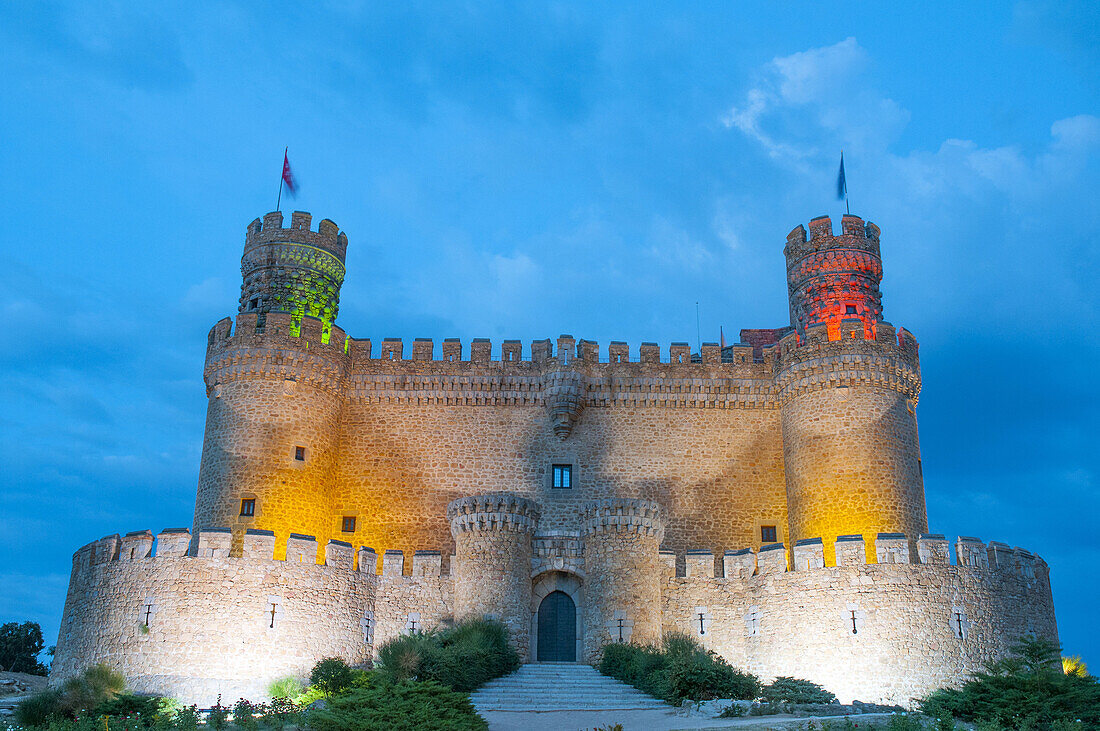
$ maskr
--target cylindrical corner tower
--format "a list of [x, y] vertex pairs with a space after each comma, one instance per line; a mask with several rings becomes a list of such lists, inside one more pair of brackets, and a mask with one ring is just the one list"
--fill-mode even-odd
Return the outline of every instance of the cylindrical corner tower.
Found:
[[843, 234], [834, 237], [828, 216], [812, 220], [809, 240], [802, 225], [788, 235], [786, 249], [793, 332], [780, 342], [776, 373], [781, 409], [790, 540], [821, 537], [825, 543], [826, 561], [833, 561], [833, 543], [838, 535], [863, 534], [869, 558], [874, 556], [874, 543], [878, 532], [903, 532], [913, 541], [928, 528], [915, 411], [921, 384], [916, 342], [906, 330], [898, 332], [881, 318], [879, 227], [850, 214], [843, 218]]
[[661, 591], [662, 569], [659, 551], [667, 521], [661, 504], [649, 500], [617, 498], [586, 503], [582, 513], [582, 534], [585, 544], [585, 562], [584, 659], [588, 662], [599, 660], [602, 646], [617, 642], [631, 642], [637, 644], [658, 644], [661, 639]]
[[451, 568], [454, 575], [455, 613], [456, 620], [496, 615], [506, 627], [513, 644], [523, 661], [527, 661], [530, 643], [532, 537], [538, 526], [540, 511], [538, 504], [531, 500], [506, 493], [495, 493], [461, 498], [448, 504], [447, 514], [456, 544], [456, 566]]
[[311, 214], [295, 210], [292, 216], [290, 229], [282, 229], [282, 212], [273, 212], [253, 221], [247, 229], [245, 249], [241, 264], [242, 280], [239, 313], [255, 312], [261, 315], [271, 312], [291, 314], [291, 334], [297, 335], [304, 316], [316, 318], [322, 322], [322, 333], [327, 343], [328, 333], [338, 314], [340, 288], [344, 279], [347, 238], [330, 219], [321, 220], [316, 232], [310, 230]]
[[228, 318], [211, 329], [204, 373], [209, 402], [195, 513], [195, 528], [226, 527], [233, 529], [233, 555], [239, 555], [245, 529], [274, 530], [281, 548], [291, 532], [315, 535], [320, 546], [338, 529], [330, 504], [335, 475], [337, 443], [346, 369], [343, 334], [334, 326], [347, 239], [330, 220], [321, 221], [318, 232], [309, 230], [310, 214], [294, 212], [290, 228], [281, 229], [282, 215], [276, 211], [248, 225], [242, 267], [244, 282], [235, 333]]

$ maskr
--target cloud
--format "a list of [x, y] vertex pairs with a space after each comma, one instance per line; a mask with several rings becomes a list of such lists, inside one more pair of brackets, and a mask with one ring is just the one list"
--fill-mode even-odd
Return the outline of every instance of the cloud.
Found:
[[[760, 144], [772, 158], [796, 163], [819, 154], [821, 141], [840, 141], [830, 149], [836, 151], [846, 144], [879, 149], [898, 135], [908, 122], [909, 114], [893, 101], [860, 84], [870, 58], [852, 37], [836, 44], [775, 58], [758, 71], [759, 82], [747, 91], [744, 102], [731, 108], [721, 120], [726, 127], [737, 129]], [[811, 128], [805, 127], [807, 118], [814, 122]]]

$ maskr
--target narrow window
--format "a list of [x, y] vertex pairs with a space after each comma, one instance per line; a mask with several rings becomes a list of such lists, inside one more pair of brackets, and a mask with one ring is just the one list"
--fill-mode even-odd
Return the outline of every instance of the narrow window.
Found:
[[857, 307], [854, 305], [846, 305], [846, 314], [857, 314]]
[[761, 526], [761, 541], [764, 543], [773, 543], [777, 542], [777, 530], [776, 526]]
[[556, 489], [571, 489], [572, 485], [572, 465], [568, 464], [554, 464], [552, 468], [553, 476], [552, 487]]
[[347, 533], [354, 533], [355, 531], [356, 518], [353, 516], [342, 516], [342, 532]]
[[254, 516], [255, 512], [255, 499], [242, 499], [241, 506], [240, 515], [248, 517]]
[[306, 448], [303, 446], [295, 446], [295, 452], [294, 459], [297, 461], [305, 461], [306, 457]]
[[249, 303], [249, 309], [254, 310], [258, 309], [259, 305], [259, 298], [252, 298]]

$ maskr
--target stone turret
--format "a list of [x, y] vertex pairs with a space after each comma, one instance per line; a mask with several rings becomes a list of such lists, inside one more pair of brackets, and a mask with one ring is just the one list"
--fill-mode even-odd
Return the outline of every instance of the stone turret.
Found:
[[246, 243], [241, 265], [242, 281], [239, 312], [255, 312], [262, 316], [270, 312], [290, 313], [291, 317], [291, 334], [298, 334], [304, 316], [321, 319], [323, 336], [326, 340], [338, 313], [340, 288], [344, 279], [347, 238], [330, 219], [321, 220], [317, 231], [311, 231], [311, 214], [295, 210], [289, 228], [282, 228], [283, 217], [281, 212], [273, 212], [251, 222], [246, 231]]
[[493, 493], [462, 498], [451, 502], [446, 509], [456, 547], [453, 567], [456, 619], [496, 616], [507, 628], [511, 639], [524, 662], [528, 658], [531, 593], [532, 539], [540, 519], [540, 508], [534, 501], [506, 493]]
[[585, 662], [598, 660], [603, 645], [618, 642], [632, 642], [636, 644], [657, 644], [661, 638], [661, 587], [663, 568], [659, 552], [667, 520], [663, 506], [651, 500], [617, 498], [585, 503], [581, 516], [581, 531], [585, 544], [585, 572], [588, 579], [585, 594]]
[[292, 530], [304, 530], [323, 542], [337, 530], [330, 500], [335, 481], [339, 416], [344, 399], [344, 382], [348, 360], [345, 334], [334, 324], [348, 238], [328, 219], [311, 232], [309, 213], [294, 212], [290, 228], [281, 228], [282, 216], [276, 211], [252, 222], [247, 229], [242, 269], [243, 278], [241, 304], [235, 327], [228, 318], [218, 323], [210, 332], [205, 369], [208, 409], [195, 512], [195, 533], [209, 526], [228, 526], [232, 532], [232, 556], [241, 555], [245, 530], [273, 530], [281, 546]]
[[[875, 556], [874, 542], [879, 533], [904, 533], [913, 537], [928, 531], [915, 409], [921, 385], [916, 339], [881, 319], [879, 228], [855, 216], [844, 216], [842, 235], [833, 236], [829, 217], [812, 220], [810, 239], [801, 225], [788, 236], [786, 248], [792, 326], [796, 329], [780, 341], [775, 384], [781, 412], [790, 540], [847, 534], [862, 534], [869, 558]], [[825, 539], [825, 561], [833, 562], [833, 541]]]
[[874, 338], [875, 327], [882, 317], [882, 306], [879, 286], [882, 276], [878, 226], [857, 216], [845, 215], [842, 219], [842, 234], [833, 236], [831, 218], [823, 216], [810, 221], [810, 238], [802, 224], [788, 234], [785, 250], [791, 323], [801, 335], [814, 324], [827, 324], [830, 340], [838, 339], [841, 320], [856, 319], [862, 323], [869, 338]]

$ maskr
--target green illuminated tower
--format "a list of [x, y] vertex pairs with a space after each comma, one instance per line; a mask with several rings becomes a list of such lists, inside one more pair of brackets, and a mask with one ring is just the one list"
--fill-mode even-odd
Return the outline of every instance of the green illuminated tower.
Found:
[[309, 213], [296, 211], [292, 215], [290, 228], [282, 228], [282, 212], [272, 212], [252, 222], [247, 229], [246, 243], [241, 265], [243, 279], [239, 308], [240, 313], [258, 312], [261, 328], [267, 312], [291, 313], [291, 334], [297, 336], [300, 332], [302, 318], [309, 315], [322, 321], [322, 340], [327, 343], [330, 331], [338, 313], [339, 295], [345, 272], [346, 237], [330, 219], [321, 220], [317, 231], [310, 231], [311, 217]]

